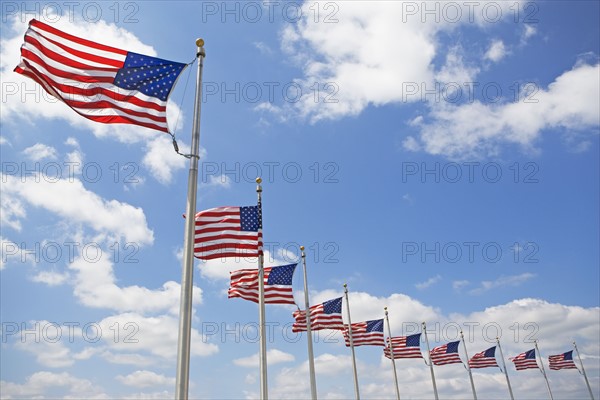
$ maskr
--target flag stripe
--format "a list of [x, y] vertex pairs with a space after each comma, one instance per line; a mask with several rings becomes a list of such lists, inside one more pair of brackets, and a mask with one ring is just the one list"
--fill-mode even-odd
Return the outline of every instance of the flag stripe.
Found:
[[495, 355], [496, 345], [484, 351], [478, 353], [473, 356], [469, 361], [469, 367], [473, 369], [490, 367], [494, 367], [498, 366]]
[[514, 363], [516, 370], [535, 369], [539, 369], [537, 362], [535, 352], [535, 348], [526, 352], [520, 354], [515, 357], [510, 359]]
[[548, 357], [549, 361], [550, 369], [554, 370], [569, 369], [577, 369], [572, 357], [573, 350], [557, 355], [552, 355]]

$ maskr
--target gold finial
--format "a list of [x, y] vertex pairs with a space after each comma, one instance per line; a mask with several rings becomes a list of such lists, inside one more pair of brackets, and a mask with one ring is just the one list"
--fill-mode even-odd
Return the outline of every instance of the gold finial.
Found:
[[344, 288], [347, 288], [347, 284], [345, 282], [343, 285]]
[[259, 177], [257, 177], [255, 181], [256, 181], [257, 184], [261, 184], [262, 183], [262, 179]]
[[388, 308], [386, 307], [388, 306], [384, 307], [384, 311], [386, 311], [386, 313]]
[[303, 251], [304, 251], [305, 247], [304, 246], [300, 246], [300, 250]]
[[205, 43], [203, 39], [202, 38], [198, 38], [197, 40], [196, 38], [196, 43], [197, 47], [203, 47]]

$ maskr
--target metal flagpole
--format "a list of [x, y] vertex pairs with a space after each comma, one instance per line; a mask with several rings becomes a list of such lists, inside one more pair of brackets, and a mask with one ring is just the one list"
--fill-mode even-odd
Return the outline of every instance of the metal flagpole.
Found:
[[512, 389], [508, 375], [506, 366], [502, 351], [499, 340], [497, 336], [496, 340], [499, 352], [500, 352], [500, 358], [501, 358], [504, 371], [511, 399], [512, 400], [514, 400], [514, 396], [512, 390]]
[[548, 391], [550, 396], [550, 399], [553, 400], [553, 397], [545, 370], [541, 354], [540, 355], [539, 349], [537, 344], [537, 340], [534, 341], [536, 352], [536, 354], [539, 356], [540, 360], [541, 367], [541, 371], [545, 379], [547, 386]]
[[583, 375], [588, 389], [592, 400], [594, 400], [594, 398], [593, 393], [586, 374], [580, 355], [576, 344], [574, 340], [573, 343], [573, 345], [578, 357], [581, 367], [582, 373]]
[[307, 277], [306, 256], [304, 251], [305, 247], [304, 246], [300, 246], [302, 261], [303, 261], [304, 281], [304, 288], [305, 306], [307, 325], [308, 354], [309, 369], [311, 390], [311, 396], [312, 400], [316, 400], [317, 398], [316, 382], [315, 373], [314, 359], [313, 346], [313, 340], [311, 328], [311, 323], [308, 288]]
[[431, 358], [430, 348], [426, 329], [426, 323], [422, 321], [422, 330], [424, 334], [426, 342], [428, 355], [429, 357], [429, 364], [430, 370], [433, 386], [435, 399], [438, 400], [439, 398], [434, 374], [433, 365]]
[[391, 361], [392, 361], [394, 377], [396, 394], [397, 400], [400, 400], [400, 395], [398, 381], [396, 368], [394, 355], [393, 350], [392, 340], [391, 329], [389, 321], [387, 307], [384, 307], [386, 323], [387, 323], [388, 329], [389, 342]]
[[[259, 249], [258, 262], [258, 267], [259, 271], [258, 275], [259, 291], [259, 324], [260, 368], [261, 379], [260, 384], [261, 400], [268, 400], [267, 365], [266, 343], [265, 314], [264, 291], [264, 255], [262, 249]], [[256, 190], [258, 198], [258, 206], [260, 221], [260, 225], [262, 228], [262, 189], [261, 184], [262, 180], [259, 176], [256, 180], [257, 186]]]
[[469, 363], [469, 356], [467, 351], [466, 344], [464, 338], [463, 332], [461, 329], [460, 333], [466, 357], [467, 357], [467, 362], [466, 364], [469, 376], [472, 389], [473, 393], [474, 400], [477, 400], [477, 397], [471, 370]]
[[198, 63], [196, 89], [194, 106], [193, 127], [192, 135], [186, 211], [186, 222], [184, 240], [184, 250], [181, 287], [177, 363], [175, 399], [180, 399], [184, 400], [188, 398], [191, 331], [192, 304], [193, 282], [194, 254], [195, 220], [196, 208], [200, 131], [201, 97], [203, 62], [205, 56], [204, 39], [196, 39]]
[[347, 283], [342, 286], [344, 287], [346, 302], [348, 318], [348, 332], [351, 351], [352, 355], [353, 367], [354, 380], [355, 392], [356, 400], [360, 400], [360, 396], [358, 382], [356, 362], [355, 356], [355, 352], [353, 342], [353, 336], [351, 324], [350, 307], [349, 305]]

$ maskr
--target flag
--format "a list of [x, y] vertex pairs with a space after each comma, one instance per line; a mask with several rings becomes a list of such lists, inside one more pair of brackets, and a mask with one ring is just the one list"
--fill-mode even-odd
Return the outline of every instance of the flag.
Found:
[[577, 369], [577, 368], [573, 360], [573, 350], [561, 354], [548, 356], [550, 368], [551, 370], [572, 369]]
[[232, 207], [219, 207], [206, 210], [197, 213], [195, 219], [195, 237], [194, 256], [203, 260], [231, 257], [257, 257], [262, 251], [262, 219], [261, 210], [260, 206]]
[[[351, 324], [353, 344], [354, 347], [364, 345], [374, 345], [383, 346], [385, 345], [383, 333], [383, 318], [378, 320], [374, 320], [356, 323]], [[348, 325], [344, 325], [343, 334], [345, 339], [346, 347], [350, 346]]]
[[[331, 300], [310, 307], [311, 330], [335, 329], [340, 330], [344, 329], [344, 326], [342, 318], [342, 297]], [[298, 310], [293, 313], [296, 322], [292, 325], [292, 332], [299, 332], [307, 330], [306, 315], [306, 310]]]
[[166, 114], [166, 104], [172, 88], [186, 64], [161, 59], [100, 44], [68, 34], [32, 18], [25, 34], [24, 43], [21, 48], [21, 61], [14, 71], [32, 79], [43, 87], [48, 93], [62, 101], [83, 117], [102, 123], [121, 123], [137, 125], [169, 133]]
[[476, 354], [469, 360], [469, 367], [472, 369], [491, 367], [498, 366], [495, 355], [496, 345], [486, 350]]
[[458, 346], [461, 341], [456, 341], [440, 346], [436, 347], [431, 350], [430, 357], [434, 365], [442, 365], [458, 363], [462, 362], [458, 354]]
[[420, 339], [421, 333], [413, 335], [387, 338], [387, 345], [384, 349], [384, 354], [386, 357], [391, 359], [390, 344], [391, 343], [395, 359], [408, 358], [422, 358], [420, 347]]
[[[297, 264], [264, 268], [264, 302], [272, 304], [295, 304], [292, 287], [292, 278]], [[231, 281], [228, 293], [228, 298], [241, 298], [258, 303], [259, 299], [258, 269], [244, 269], [231, 272]]]
[[536, 358], [535, 349], [530, 350], [520, 354], [510, 359], [514, 363], [516, 370], [533, 369], [539, 369]]

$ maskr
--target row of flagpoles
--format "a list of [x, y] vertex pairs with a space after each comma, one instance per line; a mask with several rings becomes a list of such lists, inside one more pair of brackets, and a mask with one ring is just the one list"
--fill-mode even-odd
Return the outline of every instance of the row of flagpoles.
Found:
[[[21, 49], [21, 61], [14, 71], [32, 79], [80, 115], [96, 122], [133, 124], [168, 133], [172, 136], [175, 151], [190, 160], [186, 209], [186, 216], [196, 215], [186, 219], [185, 225], [175, 399], [188, 398], [194, 257], [205, 260], [220, 258], [253, 256], [258, 258], [258, 268], [232, 272], [229, 297], [238, 297], [259, 303], [260, 387], [261, 399], [268, 399], [266, 340], [265, 335], [265, 303], [294, 304], [291, 281], [296, 265], [264, 268], [262, 242], [262, 181], [257, 177], [258, 206], [240, 207], [220, 207], [196, 213], [197, 184], [199, 155], [202, 72], [205, 53], [203, 39], [196, 40], [198, 64], [190, 154], [181, 154], [174, 136], [168, 128], [166, 117], [167, 99], [181, 72], [189, 65], [130, 52], [77, 37], [34, 19], [30, 22]], [[310, 307], [305, 253], [301, 247], [304, 273], [304, 310], [295, 311], [293, 331], [307, 331], [311, 398], [317, 397], [312, 336], [313, 331], [324, 329], [342, 330], [347, 346], [351, 348], [356, 399], [360, 398], [355, 352], [355, 346], [370, 345], [384, 346], [384, 354], [392, 361], [397, 399], [401, 398], [394, 360], [401, 358], [423, 358], [420, 349], [420, 334], [398, 337], [392, 337], [387, 309], [383, 310], [388, 327], [387, 346], [384, 340], [383, 319], [351, 323], [348, 289], [344, 284], [348, 321], [345, 325], [342, 319], [342, 297]], [[494, 349], [498, 348], [511, 399], [513, 395], [499, 340], [496, 346], [468, 358], [465, 341], [461, 331], [461, 340], [430, 349], [425, 322], [422, 326], [426, 344], [434, 394], [438, 398], [433, 366], [459, 363], [458, 346], [462, 340], [474, 399], [477, 399], [471, 369], [497, 366]], [[535, 341], [535, 348], [511, 358], [517, 370], [539, 368], [537, 361], [539, 350]], [[576, 369], [570, 351], [549, 357], [550, 369]], [[577, 347], [573, 342], [590, 395], [594, 399]], [[542, 362], [542, 371], [551, 399], [552, 393]]]
[[[391, 359], [396, 396], [400, 400], [400, 393], [395, 360], [405, 358], [422, 358], [429, 367], [435, 400], [439, 399], [433, 366], [462, 363], [468, 373], [473, 399], [478, 399], [471, 369], [497, 367], [504, 373], [510, 398], [514, 400], [513, 393], [499, 340], [496, 345], [469, 358], [463, 332], [460, 330], [460, 340], [452, 342], [430, 349], [425, 321], [422, 325], [422, 332], [408, 336], [392, 336], [387, 306], [384, 311], [385, 318], [355, 323], [352, 324], [347, 284], [344, 284], [344, 296], [310, 306], [305, 249], [300, 246], [304, 281], [304, 309], [293, 312], [295, 322], [292, 327], [293, 332], [307, 331], [309, 375], [311, 398], [317, 399], [312, 332], [325, 329], [341, 330], [347, 347], [351, 349], [355, 397], [360, 400], [360, 392], [356, 361], [355, 347], [366, 345], [383, 346], [385, 357]], [[195, 257], [205, 260], [220, 258], [258, 256], [258, 268], [232, 271], [228, 298], [241, 298], [259, 304], [259, 316], [261, 399], [268, 399], [267, 378], [267, 362], [265, 334], [265, 304], [296, 304], [293, 294], [292, 280], [297, 264], [264, 267], [262, 247], [262, 194], [261, 179], [257, 178], [258, 205], [247, 207], [221, 207], [202, 211], [196, 214]], [[539, 350], [537, 340], [535, 347], [510, 359], [514, 364], [517, 371], [535, 368], [540, 370], [545, 380], [550, 398], [553, 398], [549, 383]], [[573, 350], [549, 357], [550, 370], [577, 369], [572, 357]], [[573, 342], [590, 395], [594, 399], [576, 344]], [[428, 358], [424, 359], [420, 346], [423, 332]], [[347, 324], [342, 320], [342, 304], [345, 297]], [[459, 355], [460, 342], [468, 363], [463, 363]], [[502, 361], [502, 366], [498, 365], [496, 358], [496, 348]], [[384, 339], [384, 324], [387, 324], [387, 345]], [[538, 365], [537, 356], [541, 359]]]

